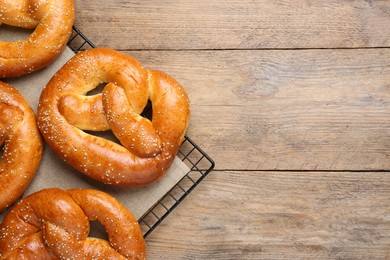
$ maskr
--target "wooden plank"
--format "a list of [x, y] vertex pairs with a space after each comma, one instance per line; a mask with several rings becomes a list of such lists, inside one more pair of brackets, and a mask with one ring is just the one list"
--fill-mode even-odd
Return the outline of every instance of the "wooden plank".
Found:
[[163, 256], [167, 256], [171, 259], [388, 259], [390, 255], [390, 173], [330, 172], [213, 172], [205, 180], [150, 236], [147, 240], [147, 249], [148, 259], [159, 259]]
[[163, 70], [177, 78], [188, 91], [192, 105], [191, 118], [188, 134], [216, 160], [216, 169], [276, 170], [390, 170], [390, 49], [368, 49], [366, 50], [331, 50], [241, 51], [180, 51], [176, 52], [144, 51], [129, 53], [138, 58], [147, 68]]
[[390, 47], [390, 1], [368, 1], [364, 0], [346, 1], [330, 0], [326, 1], [298, 0], [294, 1], [270, 0], [233, 0], [227, 1], [223, 0], [211, 1], [207, 0], [185, 1], [168, 0], [154, 1], [86, 0], [76, 2], [76, 8], [77, 12], [76, 25], [85, 32], [92, 41], [98, 45], [118, 49], [250, 49], [277, 48], [344, 48], [367, 47]]

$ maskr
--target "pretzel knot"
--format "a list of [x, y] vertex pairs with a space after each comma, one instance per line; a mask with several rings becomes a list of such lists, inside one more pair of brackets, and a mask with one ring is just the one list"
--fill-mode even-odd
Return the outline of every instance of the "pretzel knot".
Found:
[[30, 29], [36, 29], [24, 40], [13, 42], [6, 42], [0, 41], [0, 78], [18, 76], [38, 70], [46, 66], [56, 59], [65, 47], [68, 40], [71, 34], [75, 16], [73, 0], [2, 0], [0, 3], [0, 23]]
[[41, 160], [43, 147], [41, 138], [36, 124], [36, 120], [33, 111], [21, 94], [13, 87], [0, 81], [0, 147], [4, 147], [0, 160], [0, 196], [0, 213], [21, 196], [30, 183], [37, 170]]
[[[145, 243], [138, 222], [129, 210], [113, 197], [101, 191], [89, 189], [80, 189], [64, 190], [53, 188], [39, 191], [28, 196], [15, 205], [5, 217], [0, 227], [0, 259], [7, 259], [128, 259], [145, 259]], [[98, 238], [88, 237], [90, 229], [89, 221], [96, 221], [101, 223], [106, 229], [108, 236], [108, 241]]]
[[[127, 186], [142, 185], [150, 183], [163, 176], [172, 163], [182, 141], [188, 124], [190, 107], [187, 94], [177, 81], [162, 72], [145, 70], [139, 62], [129, 55], [109, 49], [98, 48], [79, 53], [60, 69], [42, 92], [38, 107], [38, 125], [49, 146], [64, 160], [83, 173], [95, 179], [108, 184]], [[87, 133], [83, 130], [98, 131], [110, 130], [110, 128], [122, 145]], [[152, 106], [152, 121], [140, 115], [147, 104], [150, 99]], [[89, 96], [88, 92], [94, 89], [101, 83], [108, 83], [100, 94]]]

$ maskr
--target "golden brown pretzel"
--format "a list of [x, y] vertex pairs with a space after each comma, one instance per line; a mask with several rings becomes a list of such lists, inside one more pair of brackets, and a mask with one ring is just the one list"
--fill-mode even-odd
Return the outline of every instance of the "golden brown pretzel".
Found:
[[19, 76], [25, 74], [41, 69], [51, 63], [64, 49], [72, 31], [75, 15], [73, 0], [2, 0], [0, 3], [0, 25], [2, 23], [23, 28], [36, 29], [27, 39], [15, 42], [4, 42], [0, 41], [0, 78]]
[[0, 212], [6, 208], [21, 196], [30, 183], [36, 172], [41, 161], [43, 148], [42, 141], [36, 122], [35, 115], [25, 99], [22, 96], [14, 87], [0, 81], [0, 147], [3, 147], [2, 157], [0, 161]]
[[[90, 189], [80, 189], [64, 190], [52, 188], [42, 190], [26, 197], [16, 204], [5, 217], [0, 227], [0, 259], [134, 259], [145, 259], [145, 243], [138, 223], [134, 216], [118, 200], [103, 192]], [[108, 236], [108, 241], [98, 238], [88, 237], [90, 229], [88, 221], [99, 221], [106, 229]]]
[[[163, 176], [171, 164], [183, 139], [189, 119], [189, 101], [186, 93], [177, 81], [168, 75], [158, 71], [151, 71], [144, 69], [140, 63], [129, 55], [106, 48], [98, 48], [79, 53], [61, 68], [51, 80], [41, 94], [38, 109], [38, 125], [49, 146], [63, 159], [81, 172], [104, 183], [125, 186], [147, 184]], [[112, 130], [123, 146], [108, 140], [88, 134], [82, 130], [93, 130], [100, 131], [112, 129]], [[150, 99], [153, 111], [152, 122], [139, 115]], [[108, 83], [101, 94], [86, 97], [86, 93], [101, 83]]]

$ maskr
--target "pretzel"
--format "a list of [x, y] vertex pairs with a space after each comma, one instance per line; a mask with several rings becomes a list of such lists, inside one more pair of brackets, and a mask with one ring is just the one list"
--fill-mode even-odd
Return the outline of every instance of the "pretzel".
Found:
[[20, 197], [28, 186], [35, 175], [41, 161], [43, 148], [41, 136], [37, 127], [34, 113], [22, 95], [13, 87], [0, 81], [0, 147], [3, 147], [2, 157], [0, 161], [0, 212], [1, 212]]
[[13, 42], [6, 42], [0, 41], [0, 78], [11, 77], [18, 76], [36, 71], [46, 66], [56, 59], [63, 50], [71, 34], [75, 16], [73, 0], [2, 0], [0, 3], [0, 23], [30, 29], [36, 29], [24, 40]]
[[[161, 178], [172, 163], [182, 141], [188, 124], [190, 107], [187, 94], [177, 81], [163, 72], [146, 70], [136, 59], [121, 52], [105, 48], [97, 48], [78, 53], [56, 73], [42, 92], [38, 107], [38, 125], [49, 146], [65, 161], [86, 175], [107, 184], [126, 186], [144, 185]], [[111, 129], [122, 145], [87, 133], [82, 130], [102, 131]], [[152, 122], [140, 115], [149, 99], [152, 105]], [[102, 83], [108, 83], [100, 94], [91, 96], [85, 95]]]
[[[65, 190], [54, 188], [39, 191], [29, 195], [16, 204], [5, 217], [0, 227], [0, 259], [134, 259], [145, 259], [145, 243], [138, 222], [130, 211], [116, 199], [101, 191], [89, 189], [77, 189]], [[108, 241], [100, 238], [88, 237], [90, 229], [89, 221], [96, 220], [104, 226], [108, 235]]]

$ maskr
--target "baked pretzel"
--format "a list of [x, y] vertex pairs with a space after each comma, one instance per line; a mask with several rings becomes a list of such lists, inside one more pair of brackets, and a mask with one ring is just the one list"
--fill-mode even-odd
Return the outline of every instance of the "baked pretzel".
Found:
[[[118, 200], [103, 192], [90, 189], [78, 189], [64, 190], [53, 188], [41, 190], [28, 196], [17, 203], [5, 217], [0, 227], [0, 259], [7, 259], [139, 259], [145, 259], [145, 243], [138, 222], [129, 210], [124, 207]], [[104, 226], [108, 235], [108, 241], [98, 238], [88, 237], [90, 229], [89, 221], [96, 220]]]
[[0, 78], [19, 76], [25, 74], [38, 70], [46, 66], [56, 59], [63, 50], [71, 34], [75, 16], [73, 0], [2, 0], [0, 3], [0, 22], [8, 25], [31, 29], [35, 29], [27, 39], [14, 42], [6, 42], [0, 41]]
[[[188, 124], [190, 107], [187, 94], [177, 81], [163, 72], [146, 70], [139, 62], [132, 57], [121, 52], [105, 48], [97, 48], [78, 53], [56, 73], [42, 92], [38, 107], [38, 125], [49, 146], [64, 160], [83, 173], [106, 184], [125, 186], [131, 186], [148, 184], [163, 176], [172, 163], [182, 141]], [[111, 129], [122, 145], [87, 133], [82, 130], [102, 131]], [[152, 106], [152, 122], [140, 115], [147, 103], [150, 99]], [[108, 83], [104, 88], [102, 93], [91, 96], [85, 95], [90, 91], [96, 88], [100, 83]]]
[[37, 170], [41, 161], [43, 148], [42, 141], [39, 131], [36, 124], [36, 119], [33, 111], [21, 94], [13, 87], [0, 81], [0, 147], [3, 147], [2, 157], [0, 161], [0, 212], [1, 212], [20, 197], [29, 185]]

